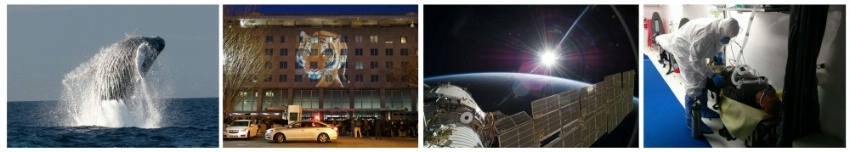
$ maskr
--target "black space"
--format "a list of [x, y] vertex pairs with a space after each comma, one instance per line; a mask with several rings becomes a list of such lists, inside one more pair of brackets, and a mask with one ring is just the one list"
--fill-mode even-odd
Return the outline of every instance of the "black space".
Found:
[[[548, 75], [592, 83], [602, 82], [604, 76], [622, 72], [637, 68], [636, 56], [638, 29], [638, 5], [621, 5], [617, 6], [601, 5], [591, 6], [562, 43], [560, 49], [555, 49], [557, 45], [575, 21], [588, 6], [578, 5], [545, 6], [523, 5], [518, 6], [498, 5], [463, 6], [435, 5], [425, 5], [424, 46], [424, 78], [446, 75], [483, 72], [514, 72], [529, 73], [527, 69], [521, 70], [521, 64], [537, 64], [537, 52], [546, 48], [557, 50], [563, 56], [559, 62], [560, 72], [553, 72]], [[626, 31], [614, 12], [613, 7], [619, 11], [635, 43], [630, 43]]]

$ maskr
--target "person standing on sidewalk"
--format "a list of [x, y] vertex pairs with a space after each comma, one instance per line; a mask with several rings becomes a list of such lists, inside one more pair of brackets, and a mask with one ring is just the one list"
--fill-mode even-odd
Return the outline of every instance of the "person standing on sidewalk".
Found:
[[354, 133], [354, 137], [357, 138], [362, 138], [361, 127], [362, 129], [363, 124], [362, 120], [356, 120], [355, 122]]

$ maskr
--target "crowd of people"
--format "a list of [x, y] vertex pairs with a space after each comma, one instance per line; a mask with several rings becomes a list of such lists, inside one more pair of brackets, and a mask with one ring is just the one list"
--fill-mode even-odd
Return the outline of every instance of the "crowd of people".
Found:
[[381, 139], [384, 137], [415, 137], [417, 136], [415, 123], [413, 121], [403, 120], [393, 120], [371, 119], [365, 119], [361, 118], [357, 119], [347, 119], [343, 118], [342, 120], [325, 121], [325, 123], [332, 124], [339, 127], [339, 132], [341, 136], [351, 136], [357, 138], [364, 138], [362, 137], [377, 139]]

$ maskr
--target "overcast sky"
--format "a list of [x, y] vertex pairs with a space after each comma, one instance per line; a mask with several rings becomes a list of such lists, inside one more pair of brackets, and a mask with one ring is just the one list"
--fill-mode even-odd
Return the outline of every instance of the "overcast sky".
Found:
[[32, 6], [8, 5], [8, 42], [8, 101], [59, 100], [62, 89], [61, 82], [65, 75], [81, 64], [92, 58], [101, 48], [124, 39], [126, 34], [142, 36], [161, 36], [166, 42], [166, 47], [157, 59], [162, 69], [168, 75], [160, 77], [174, 83], [170, 85], [173, 90], [172, 96], [176, 98], [199, 97], [218, 97], [218, 51], [219, 46], [218, 5], [192, 6], [188, 5], [168, 6], [120, 6], [112, 5], [90, 6], [75, 5], [67, 6], [54, 6], [44, 5]]

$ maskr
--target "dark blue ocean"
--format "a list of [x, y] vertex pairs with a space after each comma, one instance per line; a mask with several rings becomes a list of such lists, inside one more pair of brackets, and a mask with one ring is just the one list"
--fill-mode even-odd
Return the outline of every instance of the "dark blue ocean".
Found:
[[55, 109], [60, 103], [56, 101], [42, 101], [8, 102], [7, 117], [7, 146], [11, 148], [16, 147], [219, 147], [218, 115], [219, 107], [218, 98], [184, 98], [182, 99], [171, 99], [161, 102], [166, 105], [162, 113], [163, 118], [161, 128], [138, 128], [134, 127], [114, 128], [89, 126], [79, 127], [71, 127], [63, 126], [56, 120], [62, 118]]

